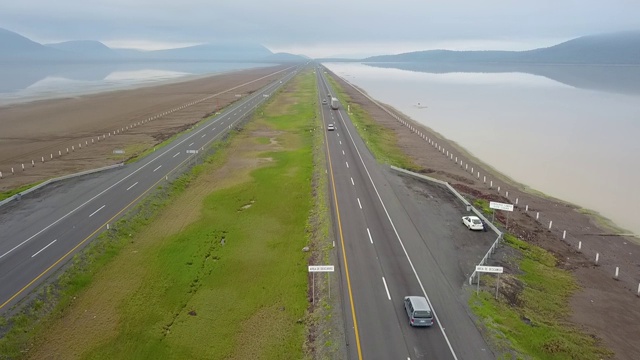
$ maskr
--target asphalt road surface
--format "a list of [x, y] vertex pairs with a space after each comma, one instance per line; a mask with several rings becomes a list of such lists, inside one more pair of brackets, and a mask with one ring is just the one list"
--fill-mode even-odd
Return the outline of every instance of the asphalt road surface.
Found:
[[291, 67], [277, 72], [279, 79], [240, 100], [216, 116], [201, 124], [193, 130], [182, 135], [169, 144], [137, 162], [117, 169], [57, 183], [23, 197], [21, 201], [14, 201], [0, 208], [0, 313], [9, 309], [68, 260], [74, 254], [149, 192], [177, 172], [183, 170], [185, 163], [194, 161], [197, 153], [230, 130], [247, 116], [272, 93], [293, 77], [298, 69]]
[[[331, 109], [329, 105], [321, 105], [321, 112], [325, 126], [330, 123], [335, 124], [335, 131], [326, 131], [326, 150], [338, 253], [344, 306], [348, 353], [351, 359], [459, 359], [479, 360], [495, 358], [474, 323], [466, 307], [463, 286], [467, 276], [463, 268], [468, 265], [456, 256], [456, 245], [462, 240], [490, 243], [495, 236], [491, 233], [470, 232], [461, 223], [462, 212], [451, 203], [414, 198], [395, 174], [377, 163], [366, 147], [350, 120], [342, 103], [338, 110]], [[403, 298], [409, 295], [426, 296], [436, 316], [434, 327], [429, 328], [414, 328], [410, 326], [403, 304]], [[323, 75], [324, 68], [316, 67], [319, 89], [319, 101], [326, 99], [330, 105], [330, 94], [334, 94]], [[483, 255], [487, 248], [478, 251]], [[473, 264], [473, 256], [468, 263]]]

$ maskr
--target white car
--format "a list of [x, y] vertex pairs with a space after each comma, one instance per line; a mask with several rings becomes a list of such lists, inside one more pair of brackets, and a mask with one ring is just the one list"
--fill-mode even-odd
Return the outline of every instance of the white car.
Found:
[[464, 216], [466, 217], [462, 217], [462, 221], [465, 226], [470, 230], [483, 230], [484, 228], [482, 221], [476, 216]]
[[327, 126], [327, 130], [330, 131], [336, 130], [335, 129], [335, 128], [334, 124], [328, 124]]

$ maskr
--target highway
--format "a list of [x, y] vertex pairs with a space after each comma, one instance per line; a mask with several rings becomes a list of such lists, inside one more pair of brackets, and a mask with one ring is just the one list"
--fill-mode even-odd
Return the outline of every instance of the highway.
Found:
[[241, 99], [214, 117], [207, 120], [141, 160], [117, 169], [64, 181], [46, 187], [0, 208], [0, 311], [7, 311], [50, 275], [62, 266], [77, 252], [104, 230], [147, 194], [168, 179], [172, 178], [197, 156], [195, 152], [207, 147], [214, 141], [220, 138], [252, 113], [254, 109], [296, 74], [298, 68], [290, 67], [270, 75], [277, 75], [279, 79]]
[[[333, 110], [327, 105], [321, 105], [321, 112], [324, 125], [331, 123], [336, 125], [336, 131], [325, 131], [329, 182], [342, 287], [344, 317], [348, 356], [352, 359], [461, 359], [479, 360], [494, 358], [467, 311], [461, 296], [464, 275], [451, 264], [455, 262], [455, 252], [445, 236], [473, 236], [462, 225], [450, 226], [454, 221], [457, 225], [460, 217], [442, 218], [443, 214], [434, 203], [427, 217], [415, 212], [411, 213], [413, 199], [400, 198], [393, 189], [395, 185], [388, 180], [390, 175], [375, 160], [359, 136], [342, 104], [338, 110]], [[430, 328], [411, 328], [403, 304], [403, 298], [408, 295], [419, 295], [427, 297], [435, 314], [435, 325]], [[320, 105], [324, 98], [330, 100], [327, 94], [334, 94], [323, 74], [324, 68], [316, 67]]]

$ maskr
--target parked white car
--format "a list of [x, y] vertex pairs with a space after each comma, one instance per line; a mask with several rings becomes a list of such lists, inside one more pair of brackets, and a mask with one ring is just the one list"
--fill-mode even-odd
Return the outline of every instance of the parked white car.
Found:
[[483, 230], [484, 228], [482, 221], [476, 216], [464, 216], [466, 217], [462, 217], [462, 221], [465, 226], [470, 230]]

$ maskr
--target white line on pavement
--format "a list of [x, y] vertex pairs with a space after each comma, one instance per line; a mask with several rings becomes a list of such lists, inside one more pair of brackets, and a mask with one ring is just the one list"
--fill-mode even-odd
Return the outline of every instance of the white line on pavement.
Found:
[[155, 172], [163, 166], [161, 165], [159, 166], [155, 169], [152, 171]]
[[193, 142], [188, 145], [190, 147], [195, 143]]
[[33, 258], [34, 257], [43, 251], [57, 241], [57, 239], [54, 240], [50, 243], [37, 252], [31, 256]]
[[439, 328], [443, 335], [451, 353], [454, 359], [455, 360], [459, 360], [441, 322], [438, 317], [427, 294], [424, 286], [418, 274], [399, 234], [394, 224], [376, 186], [366, 165], [351, 133], [346, 125], [344, 118], [340, 112], [339, 114], [342, 122], [345, 127], [353, 145], [374, 190], [387, 217], [404, 253], [426, 299], [429, 305], [431, 306], [433, 314]]
[[353, 178], [351, 176], [351, 181], [352, 185], [355, 185], [354, 182]]
[[382, 281], [383, 281], [386, 292], [389, 300], [391, 300], [390, 294], [388, 288], [384, 277], [382, 277]]
[[345, 151], [343, 149], [342, 151], [343, 155], [345, 155]]
[[371, 234], [369, 228], [367, 228], [367, 231], [371, 244], [373, 244], [373, 242]]
[[[151, 160], [116, 182], [69, 212], [36, 233], [15, 246], [1, 255], [0, 254], [0, 260], [15, 250], [33, 239], [65, 219], [74, 213], [78, 210], [104, 194], [127, 179], [145, 168], [158, 159], [190, 139], [214, 123], [206, 125], [201, 129], [188, 136], [183, 140], [176, 143], [168, 149]], [[158, 116], [153, 117], [148, 119], [148, 121], [155, 120]]]
[[360, 209], [362, 209], [362, 206], [359, 198], [357, 198], [357, 199]]
[[176, 153], [173, 157], [174, 158], [180, 154], [180, 152]]
[[89, 215], [89, 217], [91, 217], [104, 208], [107, 205], [104, 205]]
[[135, 183], [126, 189], [127, 192], [129, 190], [138, 184], [138, 182], [135, 182]]
[[340, 145], [342, 144], [341, 141], [339, 141]]
[[348, 162], [344, 162], [346, 163], [346, 167], [349, 168], [349, 166]]
[[203, 138], [207, 135], [205, 134], [204, 134], [200, 137]]

